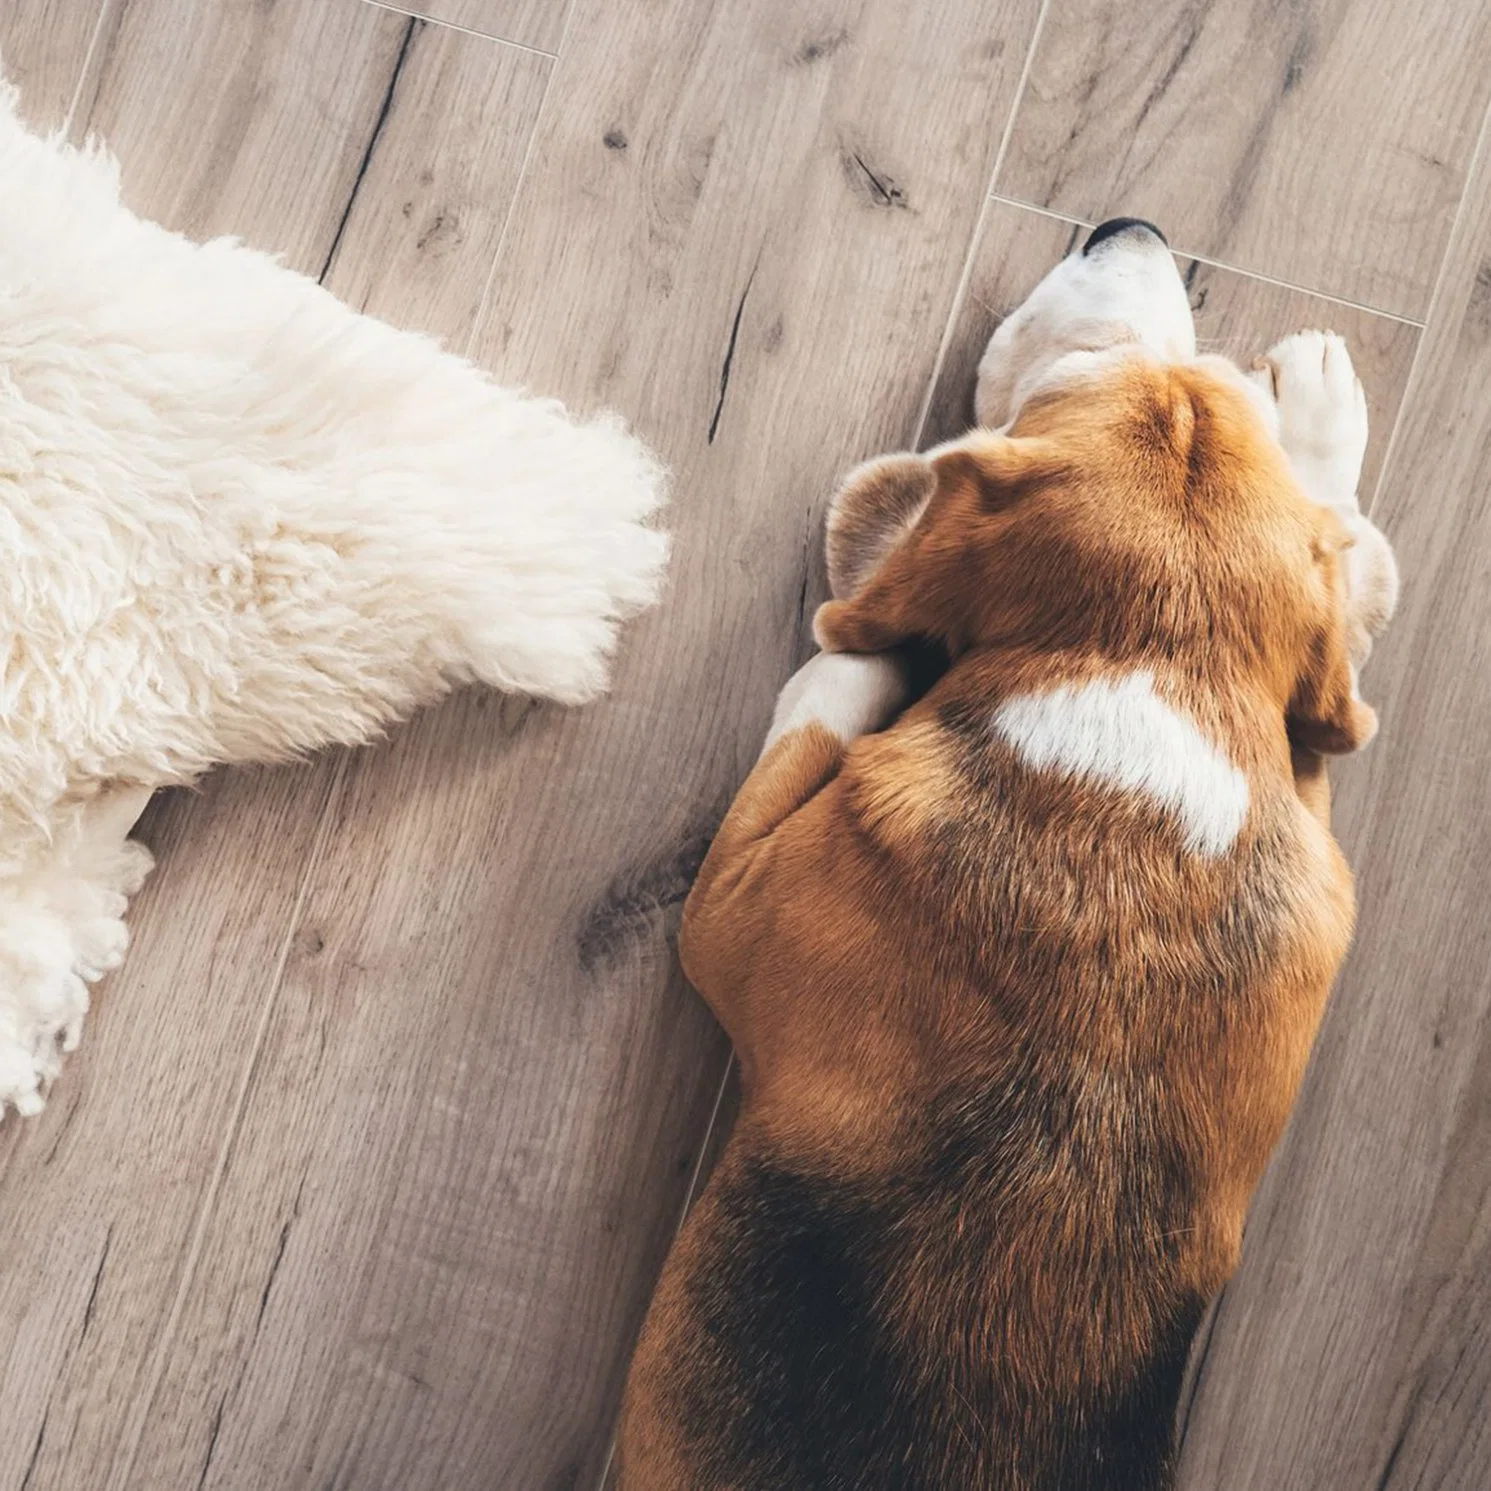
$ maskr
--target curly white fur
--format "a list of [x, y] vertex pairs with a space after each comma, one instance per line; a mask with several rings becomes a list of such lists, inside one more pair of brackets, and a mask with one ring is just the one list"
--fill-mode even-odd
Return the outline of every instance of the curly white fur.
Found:
[[509, 391], [433, 342], [353, 313], [312, 281], [229, 239], [196, 245], [123, 209], [111, 159], [28, 134], [0, 89], [0, 618], [6, 649], [0, 661], [0, 1105], [34, 1112], [57, 1065], [56, 1046], [75, 1043], [92, 981], [123, 954], [125, 901], [150, 867], [146, 853], [123, 838], [152, 787], [189, 780], [215, 763], [283, 758], [336, 742], [359, 742], [454, 686], [474, 681], [574, 704], [601, 692], [620, 621], [658, 598], [668, 541], [647, 522], [663, 502], [663, 474], [646, 449], [610, 417], [579, 424], [557, 404]]

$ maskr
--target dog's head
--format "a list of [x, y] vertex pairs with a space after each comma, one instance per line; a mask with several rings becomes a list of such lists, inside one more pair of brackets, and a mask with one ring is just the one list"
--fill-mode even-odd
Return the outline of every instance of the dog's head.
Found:
[[997, 332], [981, 370], [980, 413], [995, 427], [920, 455], [889, 456], [852, 472], [830, 509], [827, 553], [834, 594], [814, 622], [821, 647], [873, 652], [922, 638], [939, 644], [952, 656], [997, 646], [1091, 655], [1115, 664], [1159, 664], [1213, 686], [1230, 683], [1278, 699], [1300, 744], [1326, 752], [1352, 751], [1372, 736], [1376, 716], [1356, 695], [1351, 649], [1355, 633], [1372, 626], [1349, 607], [1345, 556], [1354, 539], [1337, 515], [1312, 503], [1291, 475], [1267, 396], [1227, 361], [1195, 357], [1194, 333], [1183, 285], [1162, 239], [1146, 225], [1124, 220], [1095, 231], [1083, 252], [1060, 264]]

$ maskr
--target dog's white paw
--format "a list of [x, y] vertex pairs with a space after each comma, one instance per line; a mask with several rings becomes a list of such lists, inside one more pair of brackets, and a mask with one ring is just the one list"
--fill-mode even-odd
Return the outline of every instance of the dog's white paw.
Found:
[[860, 654], [823, 652], [814, 657], [790, 678], [780, 693], [763, 753], [790, 731], [814, 723], [822, 724], [846, 743], [884, 727], [904, 706], [908, 697], [907, 670], [903, 659], [890, 653]]
[[1303, 489], [1318, 504], [1338, 509], [1355, 507], [1357, 488], [1367, 445], [1368, 421], [1365, 394], [1343, 338], [1332, 332], [1310, 330], [1287, 336], [1255, 362], [1251, 377], [1277, 403], [1280, 442]]

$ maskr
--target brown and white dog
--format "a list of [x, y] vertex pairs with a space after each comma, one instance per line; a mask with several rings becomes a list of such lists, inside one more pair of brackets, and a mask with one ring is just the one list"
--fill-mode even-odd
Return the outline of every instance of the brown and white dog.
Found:
[[[784, 689], [764, 754], [724, 820], [685, 909], [681, 959], [739, 1053], [744, 1106], [732, 1139], [669, 1258], [630, 1372], [619, 1452], [628, 1491], [1163, 1488], [1171, 1477], [1175, 1409], [1186, 1355], [1203, 1309], [1236, 1265], [1246, 1206], [1285, 1121], [1353, 921], [1353, 878], [1331, 834], [1322, 753], [1356, 750], [1376, 728], [1355, 673], [1397, 594], [1392, 551], [1356, 508], [1366, 407], [1343, 342], [1320, 332], [1287, 338], [1250, 375], [1197, 353], [1185, 292], [1163, 239], [1147, 224], [1122, 219], [1097, 229], [998, 330], [980, 370], [980, 430], [932, 452], [878, 460], [852, 473], [829, 513], [830, 600], [815, 619], [820, 653]], [[941, 650], [947, 671], [909, 708], [905, 643]]]

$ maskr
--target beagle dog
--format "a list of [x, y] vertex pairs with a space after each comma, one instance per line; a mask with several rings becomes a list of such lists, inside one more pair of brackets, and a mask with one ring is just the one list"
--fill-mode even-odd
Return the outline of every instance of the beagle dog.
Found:
[[[1283, 1128], [1354, 919], [1353, 877], [1331, 833], [1323, 754], [1358, 750], [1376, 729], [1356, 674], [1397, 597], [1393, 553], [1355, 503], [1366, 436], [1365, 400], [1341, 339], [1310, 331], [1284, 340], [1249, 374], [1197, 351], [1187, 295], [1159, 230], [1127, 218], [1102, 225], [999, 327], [980, 366], [977, 431], [933, 450], [874, 461], [852, 473], [830, 506], [826, 547], [833, 598], [816, 615], [818, 654], [784, 688], [763, 754], [723, 821], [684, 910], [681, 961], [736, 1046], [744, 1106], [730, 1142], [667, 1260], [628, 1378], [618, 1456], [626, 1491], [1147, 1491], [1170, 1484], [1181, 1374], [1202, 1312], [1236, 1266], [1246, 1206]], [[947, 664], [919, 699], [909, 686], [911, 646]]]

